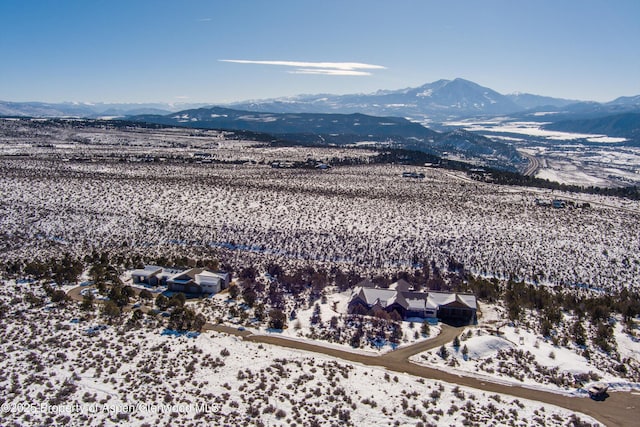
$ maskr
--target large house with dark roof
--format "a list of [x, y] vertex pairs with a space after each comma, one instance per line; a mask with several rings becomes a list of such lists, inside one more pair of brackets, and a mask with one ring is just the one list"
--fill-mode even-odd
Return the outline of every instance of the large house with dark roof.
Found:
[[229, 273], [212, 272], [202, 268], [193, 268], [177, 274], [167, 279], [168, 290], [173, 291], [197, 294], [204, 293], [217, 293], [224, 289], [226, 289], [229, 283], [230, 277]]
[[168, 290], [178, 292], [197, 294], [217, 293], [228, 287], [231, 278], [229, 273], [223, 272], [213, 272], [203, 268], [193, 268], [186, 270], [172, 269], [156, 266], [145, 266], [144, 268], [131, 271], [132, 282], [135, 284], [144, 284], [152, 286], [167, 286]]
[[166, 286], [169, 278], [183, 271], [183, 270], [150, 265], [148, 265], [141, 269], [136, 269], [131, 272], [131, 276], [133, 284], [143, 284], [153, 286]]
[[437, 318], [445, 322], [460, 324], [468, 324], [475, 323], [476, 319], [477, 302], [474, 295], [449, 292], [430, 291], [422, 292], [412, 291], [409, 284], [402, 280], [391, 285], [388, 289], [373, 287], [370, 281], [361, 282], [352, 295], [348, 307], [349, 313], [366, 313], [382, 309], [388, 313], [395, 311], [404, 319], [411, 318]]

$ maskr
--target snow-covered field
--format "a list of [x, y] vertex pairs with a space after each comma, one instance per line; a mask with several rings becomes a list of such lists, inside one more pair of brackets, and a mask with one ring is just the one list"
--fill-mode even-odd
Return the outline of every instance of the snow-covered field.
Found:
[[[149, 317], [137, 324], [127, 323], [123, 326], [106, 325], [89, 335], [86, 330], [104, 323], [94, 312], [81, 311], [73, 302], [64, 306], [52, 304], [36, 284], [4, 281], [0, 287], [1, 329], [0, 351], [3, 361], [0, 383], [3, 425], [32, 425], [293, 425], [434, 425], [563, 425], [572, 420], [597, 424], [593, 419], [561, 408], [386, 371], [382, 368], [346, 363], [320, 355], [248, 342], [225, 334], [210, 332], [191, 338], [163, 333], [156, 320]], [[21, 296], [27, 292], [34, 294], [29, 303]]]
[[[606, 289], [640, 286], [640, 228], [640, 203], [590, 195], [563, 194], [535, 189], [504, 187], [474, 182], [457, 173], [431, 168], [416, 168], [427, 176], [422, 181], [402, 179], [401, 174], [407, 168], [387, 165], [340, 167], [328, 171], [275, 169], [260, 165], [135, 164], [106, 162], [86, 163], [0, 158], [1, 260], [44, 258], [67, 252], [80, 257], [95, 250], [107, 250], [151, 258], [175, 254], [217, 257], [232, 264], [263, 263], [276, 260], [284, 265], [311, 263], [370, 272], [409, 269], [426, 260], [445, 267], [451, 257], [476, 274], [519, 278], [553, 284], [583, 284]], [[535, 205], [535, 198], [577, 198], [592, 204], [589, 209], [551, 209]]]
[[[403, 333], [398, 346], [393, 346], [388, 342], [378, 347], [365, 347], [358, 351], [370, 354], [383, 354], [397, 348], [417, 343], [437, 336], [440, 331], [439, 326], [430, 326], [428, 335], [420, 334], [421, 322], [402, 321], [401, 328]], [[297, 318], [298, 322], [295, 320], [289, 320], [287, 329], [282, 331], [281, 335], [294, 338], [304, 338], [308, 339], [312, 334], [311, 329], [312, 327], [311, 318], [313, 314], [313, 307], [308, 309], [299, 311]], [[341, 318], [347, 311], [347, 306], [351, 295], [351, 291], [330, 294], [327, 304], [319, 304], [321, 317], [326, 322], [337, 314]], [[336, 343], [331, 344], [342, 350], [353, 351], [353, 347], [347, 343]], [[333, 310], [333, 303], [336, 302], [336, 311]]]
[[633, 147], [598, 148], [581, 146], [565, 147], [558, 149], [551, 147], [541, 147], [530, 150], [543, 159], [543, 167], [536, 175], [537, 177], [568, 184], [587, 186], [591, 185], [604, 187], [637, 185], [640, 180], [640, 149]]
[[[335, 278], [338, 271], [365, 277], [414, 273], [429, 265], [432, 272], [459, 263], [477, 276], [522, 279], [530, 283], [580, 289], [594, 296], [625, 288], [640, 289], [640, 202], [616, 198], [493, 185], [474, 181], [461, 173], [433, 168], [365, 164], [321, 170], [271, 168], [271, 161], [295, 162], [354, 159], [364, 164], [373, 152], [362, 149], [272, 147], [249, 141], [229, 140], [230, 135], [208, 131], [135, 131], [86, 129], [81, 133], [63, 126], [58, 129], [33, 127], [5, 136], [0, 145], [0, 259], [6, 271], [26, 271], [27, 263], [69, 255], [89, 266], [105, 252], [121, 274], [125, 266], [163, 260], [218, 260], [238, 277], [244, 268], [253, 266], [260, 277], [236, 282], [239, 288], [261, 285], [257, 301], [264, 313], [257, 322], [257, 306], [249, 308], [243, 295], [231, 300], [229, 292], [186, 303], [211, 321], [255, 331], [370, 355], [433, 338], [440, 330], [433, 325], [425, 335], [419, 324], [345, 315], [350, 291], [341, 292], [327, 279], [317, 291], [308, 279], [296, 281], [297, 291], [288, 290], [282, 274], [277, 281], [262, 273], [275, 263], [288, 273], [306, 269]], [[107, 325], [101, 316], [69, 302], [65, 307], [50, 303], [37, 283], [7, 281], [0, 288], [0, 348], [7, 365], [0, 374], [1, 395], [10, 405], [6, 423], [46, 425], [120, 423], [137, 425], [176, 424], [388, 425], [393, 424], [566, 424], [570, 413], [551, 407], [387, 372], [380, 368], [349, 364], [318, 355], [257, 344], [210, 331], [193, 338], [163, 334], [162, 318], [124, 319], [124, 326]], [[584, 349], [554, 336], [544, 341], [533, 313], [526, 313], [527, 322], [501, 326], [500, 337], [490, 333], [505, 313], [482, 302], [481, 325], [460, 336], [461, 348], [449, 348], [446, 360], [433, 350], [413, 358], [418, 363], [567, 393], [594, 379], [620, 383], [639, 372], [637, 330], [629, 333], [613, 315], [614, 347], [608, 355], [594, 348], [594, 325], [584, 321], [591, 358], [583, 358]], [[286, 313], [286, 327], [279, 332], [267, 330], [267, 313], [276, 307]], [[97, 414], [51, 414], [41, 409], [74, 402], [80, 410], [100, 409]], [[535, 202], [560, 198], [590, 204], [588, 208], [551, 209]], [[563, 334], [577, 320], [565, 312], [562, 323], [554, 326], [554, 334]], [[424, 180], [401, 178], [406, 170], [424, 173]], [[24, 403], [46, 406], [26, 415]], [[614, 374], [621, 367], [635, 371], [624, 376]], [[355, 329], [363, 333], [352, 345]], [[79, 280], [86, 282], [90, 277], [86, 270]], [[118, 410], [132, 403], [134, 410]]]
[[[603, 352], [591, 345], [577, 345], [569, 340], [563, 343], [546, 338], [527, 326], [504, 322], [504, 311], [498, 306], [484, 305], [483, 310], [487, 313], [477, 326], [469, 327], [459, 335], [460, 345], [455, 347], [452, 342], [446, 345], [447, 354], [444, 358], [437, 349], [413, 356], [411, 360], [419, 364], [479, 377], [502, 383], [524, 385], [528, 387], [575, 395], [584, 394], [590, 383], [601, 381], [612, 385], [611, 389], [633, 389], [640, 390], [640, 383], [629, 380], [611, 368], [614, 354]], [[637, 372], [640, 368], [640, 341], [637, 337], [638, 331], [632, 336], [617, 322], [613, 330], [613, 339], [616, 344], [617, 359], [625, 361], [626, 368], [631, 372]], [[563, 321], [570, 324], [576, 320], [565, 315]], [[563, 332], [563, 325], [557, 325], [558, 332]], [[584, 355], [587, 348], [590, 352], [588, 360]], [[500, 334], [495, 330], [497, 326]]]
[[[225, 317], [229, 310], [230, 306], [236, 305], [240, 311], [249, 311], [247, 307], [238, 305], [236, 301], [230, 299], [227, 291], [193, 303], [196, 309], [206, 315], [210, 319], [223, 318], [229, 325], [241, 327], [255, 334], [271, 335], [298, 341], [308, 342], [327, 347], [361, 354], [378, 355], [387, 353], [395, 349], [413, 344], [436, 337], [440, 332], [440, 325], [429, 325], [428, 333], [422, 333], [422, 319], [417, 319], [398, 322], [402, 332], [397, 344], [382, 340], [375, 343], [369, 342], [365, 339], [361, 340], [359, 348], [349, 342], [356, 326], [350, 322], [347, 306], [353, 291], [338, 292], [330, 288], [325, 288], [326, 302], [316, 302], [320, 312], [318, 318], [314, 323], [313, 319], [316, 304], [312, 304], [308, 307], [297, 308], [295, 319], [287, 318], [285, 326], [282, 330], [272, 330], [268, 328], [267, 322], [257, 322], [250, 318], [245, 319]], [[285, 298], [287, 307], [286, 312], [293, 310], [291, 298]], [[378, 331], [370, 330], [372, 337]], [[362, 326], [370, 328], [370, 324]]]
[[474, 132], [486, 132], [497, 133], [518, 134], [539, 137], [551, 140], [568, 141], [583, 139], [590, 142], [611, 143], [625, 142], [626, 138], [621, 138], [609, 137], [605, 135], [572, 133], [568, 132], [554, 131], [543, 129], [542, 126], [549, 123], [542, 122], [510, 121], [504, 121], [503, 117], [488, 121], [475, 121], [445, 122], [444, 125], [449, 126], [462, 126], [466, 130]]
[[571, 185], [611, 187], [637, 185], [640, 181], [640, 148], [620, 144], [628, 141], [624, 138], [610, 137], [605, 135], [583, 134], [546, 130], [541, 127], [547, 123], [532, 121], [514, 121], [506, 116], [489, 120], [468, 120], [443, 123], [447, 126], [462, 127], [466, 130], [479, 133], [488, 137], [507, 141], [517, 146], [519, 150], [525, 151], [541, 160], [543, 165], [536, 175], [540, 178]]
[[0, 119], [0, 155], [19, 156], [67, 161], [72, 160], [114, 160], [135, 163], [153, 160], [164, 162], [169, 161], [213, 161], [242, 163], [247, 162], [268, 164], [277, 161], [303, 162], [310, 158], [320, 161], [341, 160], [345, 158], [367, 159], [377, 153], [364, 149], [355, 149], [311, 147], [302, 148], [282, 146], [271, 146], [264, 142], [243, 139], [233, 132], [225, 131], [171, 128], [161, 130], [112, 126], [108, 121], [100, 126], [72, 126], [66, 122], [39, 124], [37, 119], [32, 121]]

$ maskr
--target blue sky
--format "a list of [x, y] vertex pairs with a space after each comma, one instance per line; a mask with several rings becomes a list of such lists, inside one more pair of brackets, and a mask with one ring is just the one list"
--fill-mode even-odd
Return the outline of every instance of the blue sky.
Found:
[[640, 95], [640, 0], [391, 0], [186, 0], [182, 1], [148, 0], [0, 0], [0, 99], [11, 101], [157, 102], [200, 102], [217, 103], [309, 93], [357, 93], [417, 86], [443, 78], [465, 78], [504, 93], [519, 91], [551, 96], [607, 101], [623, 95]]

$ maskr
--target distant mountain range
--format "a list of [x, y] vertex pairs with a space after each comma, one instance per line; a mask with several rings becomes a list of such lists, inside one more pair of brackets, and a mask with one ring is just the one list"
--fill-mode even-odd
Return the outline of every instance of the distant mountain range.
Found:
[[441, 133], [425, 128], [419, 124], [440, 129], [438, 125], [444, 122], [471, 117], [509, 117], [513, 120], [540, 121], [548, 128], [581, 133], [595, 133], [630, 138], [634, 144], [640, 140], [639, 132], [640, 96], [621, 97], [607, 103], [571, 100], [521, 93], [505, 95], [467, 80], [458, 78], [453, 80], [440, 80], [417, 87], [398, 90], [382, 90], [369, 94], [333, 95], [302, 95], [293, 97], [236, 103], [223, 107], [206, 107], [202, 104], [156, 104], [21, 103], [0, 101], [0, 116], [57, 117], [84, 117], [88, 118], [113, 117], [184, 127], [198, 127], [267, 133], [278, 138], [310, 144], [345, 144], [368, 141], [373, 143], [392, 144], [440, 155], [447, 152], [500, 166], [513, 167], [521, 158], [510, 144], [460, 130]]
[[482, 115], [508, 114], [546, 105], [557, 107], [568, 105], [575, 101], [526, 94], [504, 95], [470, 81], [458, 78], [454, 80], [441, 80], [418, 87], [399, 90], [387, 90], [369, 94], [337, 95], [302, 95], [296, 97], [238, 103], [232, 104], [232, 107], [246, 110], [270, 112], [359, 113], [375, 115], [408, 117], [420, 121], [435, 121]]
[[357, 113], [349, 114], [299, 113], [270, 113], [231, 109], [219, 107], [209, 107], [182, 111], [165, 115], [140, 115], [126, 118], [134, 121], [184, 127], [249, 131], [269, 134], [281, 140], [299, 144], [327, 145], [369, 144], [417, 150], [438, 155], [448, 153], [479, 160], [485, 163], [512, 169], [521, 159], [516, 150], [510, 145], [475, 134], [459, 130], [443, 133], [436, 132], [407, 119], [395, 117], [379, 117]]
[[453, 80], [440, 80], [415, 88], [387, 91], [380, 91], [370, 94], [334, 95], [302, 95], [294, 97], [236, 103], [231, 107], [247, 110], [268, 112], [362, 113], [374, 115], [407, 117], [425, 123], [435, 123], [448, 120], [479, 116], [509, 115], [531, 111], [549, 111], [558, 112], [568, 108], [584, 112], [595, 110], [600, 114], [605, 110], [619, 113], [621, 109], [640, 109], [640, 96], [619, 98], [607, 104], [587, 102], [522, 93], [504, 95], [470, 81], [458, 78]]
[[525, 93], [513, 93], [513, 94], [504, 95], [513, 102], [520, 110], [529, 110], [550, 107], [554, 109], [565, 107], [572, 104], [580, 103], [581, 101], [558, 98], [536, 95]]
[[25, 102], [12, 102], [0, 101], [0, 116], [11, 117], [48, 117], [52, 118], [69, 117], [97, 118], [100, 117], [121, 117], [140, 114], [166, 114], [184, 109], [203, 106], [206, 104], [196, 104], [178, 103], [174, 104], [164, 103], [76, 103], [69, 102], [59, 103]]
[[605, 135], [615, 137], [623, 137], [633, 141], [640, 142], [640, 113], [623, 113], [619, 114], [595, 118], [557, 121], [544, 126], [546, 129], [566, 132], [570, 132]]
[[[608, 103], [587, 102], [521, 93], [505, 95], [473, 82], [459, 78], [452, 80], [440, 80], [417, 87], [397, 90], [382, 90], [369, 94], [331, 95], [327, 94], [309, 95], [234, 103], [225, 106], [240, 110], [279, 113], [338, 113], [345, 114], [358, 113], [386, 117], [390, 116], [405, 117], [424, 123], [434, 123], [453, 119], [478, 116], [510, 115], [530, 111], [552, 111], [570, 114], [582, 114], [584, 118], [607, 114], [617, 114], [627, 111], [640, 110], [640, 96], [621, 97]], [[206, 104], [166, 103], [125, 104], [53, 103], [7, 102], [0, 101], [0, 116], [62, 117], [78, 117], [127, 116], [139, 114], [163, 114], [206, 106]]]

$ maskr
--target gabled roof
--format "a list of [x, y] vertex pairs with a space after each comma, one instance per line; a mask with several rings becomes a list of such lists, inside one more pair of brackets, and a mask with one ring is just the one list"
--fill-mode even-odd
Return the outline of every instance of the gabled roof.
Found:
[[396, 291], [394, 296], [388, 301], [387, 305], [391, 305], [395, 303], [399, 304], [402, 307], [406, 309], [408, 305], [408, 303], [402, 293]]
[[360, 287], [355, 290], [354, 294], [356, 295], [368, 305], [373, 305], [377, 303], [381, 306], [385, 307], [394, 301], [396, 296], [396, 291], [387, 289], [374, 288]]
[[408, 291], [413, 287], [408, 283], [408, 282], [403, 279], [401, 279], [389, 286], [390, 289], [393, 289], [401, 292]]
[[168, 279], [180, 273], [184, 270], [165, 268], [163, 268], [161, 272], [157, 275], [160, 278]]
[[475, 310], [477, 306], [475, 295], [465, 294], [459, 294], [452, 292], [427, 292], [401, 291], [393, 289], [389, 289], [362, 287], [359, 287], [354, 290], [351, 301], [358, 299], [370, 306], [376, 305], [385, 308], [393, 304], [398, 304], [404, 308], [411, 311], [419, 311], [427, 309], [437, 309], [441, 307], [450, 305], [455, 306], [467, 307]]
[[148, 276], [160, 273], [163, 270], [162, 267], [148, 265], [150, 266], [146, 266], [142, 269], [136, 269], [131, 272], [131, 275], [142, 276]]
[[204, 268], [192, 268], [182, 273], [183, 274], [191, 278], [191, 279], [195, 279], [196, 275], [197, 275], [201, 274], [206, 271]]
[[191, 268], [191, 269], [183, 271], [174, 275], [167, 280], [172, 281], [176, 281], [187, 282], [190, 280], [195, 280], [196, 276], [197, 275], [203, 272], [205, 270], [202, 268]]
[[201, 276], [205, 276], [212, 277], [221, 278], [221, 275], [217, 273], [212, 272], [207, 270], [204, 270], [197, 274], [197, 275]]
[[207, 271], [203, 271], [202, 273], [196, 275], [195, 279], [195, 283], [199, 285], [207, 284], [208, 285], [214, 284], [218, 287], [223, 279], [219, 275]]
[[447, 292], [429, 292], [427, 299], [427, 306], [430, 308], [436, 308], [440, 306], [448, 304], [455, 301], [455, 294]]
[[474, 295], [466, 294], [457, 294], [457, 299], [462, 303], [471, 308], [476, 309], [477, 309], [477, 303], [476, 298]]
[[371, 288], [375, 288], [376, 286], [369, 278], [363, 280], [356, 285], [356, 287]]
[[422, 292], [401, 292], [407, 304], [405, 308], [411, 311], [421, 311], [425, 309], [427, 305], [427, 294]]
[[429, 296], [428, 298], [430, 303], [434, 307], [440, 306], [455, 305], [461, 305], [473, 309], [477, 309], [477, 304], [476, 299], [474, 295], [466, 294], [461, 294], [445, 292], [429, 292]]

